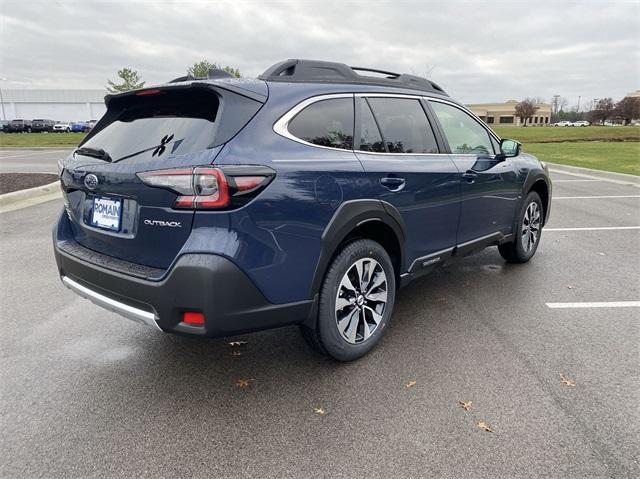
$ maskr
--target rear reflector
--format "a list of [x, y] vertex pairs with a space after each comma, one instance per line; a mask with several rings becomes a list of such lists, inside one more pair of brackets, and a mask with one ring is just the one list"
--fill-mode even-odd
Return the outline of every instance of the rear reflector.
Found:
[[195, 326], [203, 326], [205, 323], [205, 318], [203, 313], [195, 312], [184, 312], [182, 321], [183, 323]]

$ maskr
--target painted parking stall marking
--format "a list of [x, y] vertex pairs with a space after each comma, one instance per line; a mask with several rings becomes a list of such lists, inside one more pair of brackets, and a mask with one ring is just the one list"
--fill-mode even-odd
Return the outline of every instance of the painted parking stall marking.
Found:
[[635, 308], [640, 307], [640, 301], [618, 301], [614, 302], [570, 302], [548, 303], [545, 304], [551, 309], [564, 309], [587, 308]]
[[590, 231], [613, 230], [639, 230], [640, 226], [611, 226], [609, 227], [579, 227], [557, 228], [544, 228], [542, 232], [551, 232], [574, 231]]
[[597, 195], [595, 196], [555, 196], [551, 199], [556, 200], [581, 199], [605, 199], [628, 198], [640, 198], [640, 195]]

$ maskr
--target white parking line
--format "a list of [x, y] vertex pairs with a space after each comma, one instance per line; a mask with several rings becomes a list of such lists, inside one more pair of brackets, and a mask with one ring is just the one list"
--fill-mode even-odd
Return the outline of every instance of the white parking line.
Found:
[[552, 179], [552, 183], [572, 182], [598, 182], [602, 180], [594, 179], [562, 179], [558, 180]]
[[640, 226], [619, 226], [617, 227], [590, 227], [556, 228], [544, 228], [543, 231], [546, 232], [551, 232], [574, 231], [587, 231], [610, 230], [636, 230], [640, 229]]
[[577, 199], [603, 199], [624, 198], [640, 198], [640, 195], [611, 195], [607, 196], [603, 195], [597, 196], [553, 196], [553, 200]]
[[552, 309], [586, 308], [609, 308], [632, 307], [640, 307], [640, 301], [619, 301], [617, 302], [576, 302], [554, 303], [546, 303], [547, 306]]

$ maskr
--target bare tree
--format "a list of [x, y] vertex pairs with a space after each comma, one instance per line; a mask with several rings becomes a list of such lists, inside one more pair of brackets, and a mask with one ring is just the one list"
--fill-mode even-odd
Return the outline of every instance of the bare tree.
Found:
[[539, 108], [537, 105], [536, 100], [531, 98], [526, 98], [526, 99], [518, 103], [515, 108], [515, 115], [520, 119], [523, 126], [526, 126], [526, 120], [531, 118], [536, 112]]
[[588, 118], [592, 123], [603, 122], [612, 117], [615, 107], [616, 106], [611, 98], [604, 98], [597, 101], [593, 110], [588, 113]]
[[636, 119], [640, 119], [640, 97], [625, 97], [617, 103], [614, 110], [613, 114], [623, 120], [625, 125], [628, 125], [632, 120]]
[[551, 103], [552, 109], [552, 114], [554, 117], [561, 111], [565, 109], [568, 103], [566, 98], [563, 97], [559, 95], [553, 95]]

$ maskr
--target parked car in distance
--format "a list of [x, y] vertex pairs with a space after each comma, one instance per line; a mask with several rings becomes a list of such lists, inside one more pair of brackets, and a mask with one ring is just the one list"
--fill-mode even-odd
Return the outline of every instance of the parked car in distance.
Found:
[[14, 119], [9, 123], [7, 131], [11, 133], [24, 133], [31, 132], [31, 121], [22, 119]]
[[93, 129], [98, 120], [89, 120], [87, 123], [89, 130]]
[[70, 127], [70, 131], [73, 132], [88, 132], [90, 129], [87, 123], [82, 121], [78, 121], [76, 122], [72, 122]]
[[[270, 67], [256, 79], [236, 79], [221, 71], [211, 71], [207, 80], [182, 77], [164, 85], [106, 96], [107, 115], [59, 166], [64, 203], [52, 235], [58, 274], [65, 286], [102, 307], [165, 332], [204, 337], [223, 337], [297, 323], [306, 341], [318, 351], [343, 362], [361, 357], [376, 345], [390, 323], [398, 288], [450, 261], [494, 245], [507, 263], [526, 263], [534, 256], [550, 211], [552, 188], [547, 165], [523, 151], [517, 141], [499, 138], [484, 122], [432, 81], [417, 76], [308, 60], [286, 60]], [[523, 288], [510, 274], [474, 308], [486, 308]]]
[[566, 127], [573, 126], [573, 123], [569, 121], [561, 121], [553, 124], [554, 127]]
[[55, 123], [53, 120], [43, 119], [34, 119], [32, 121], [31, 132], [53, 132], [53, 127]]
[[571, 124], [571, 126], [576, 127], [586, 127], [590, 125], [590, 122], [586, 121], [576, 121]]
[[9, 123], [11, 123], [7, 120], [0, 120], [0, 132], [5, 133], [7, 133], [9, 128]]
[[53, 132], [70, 132], [71, 130], [71, 123], [67, 122], [58, 122], [54, 124], [53, 128]]

